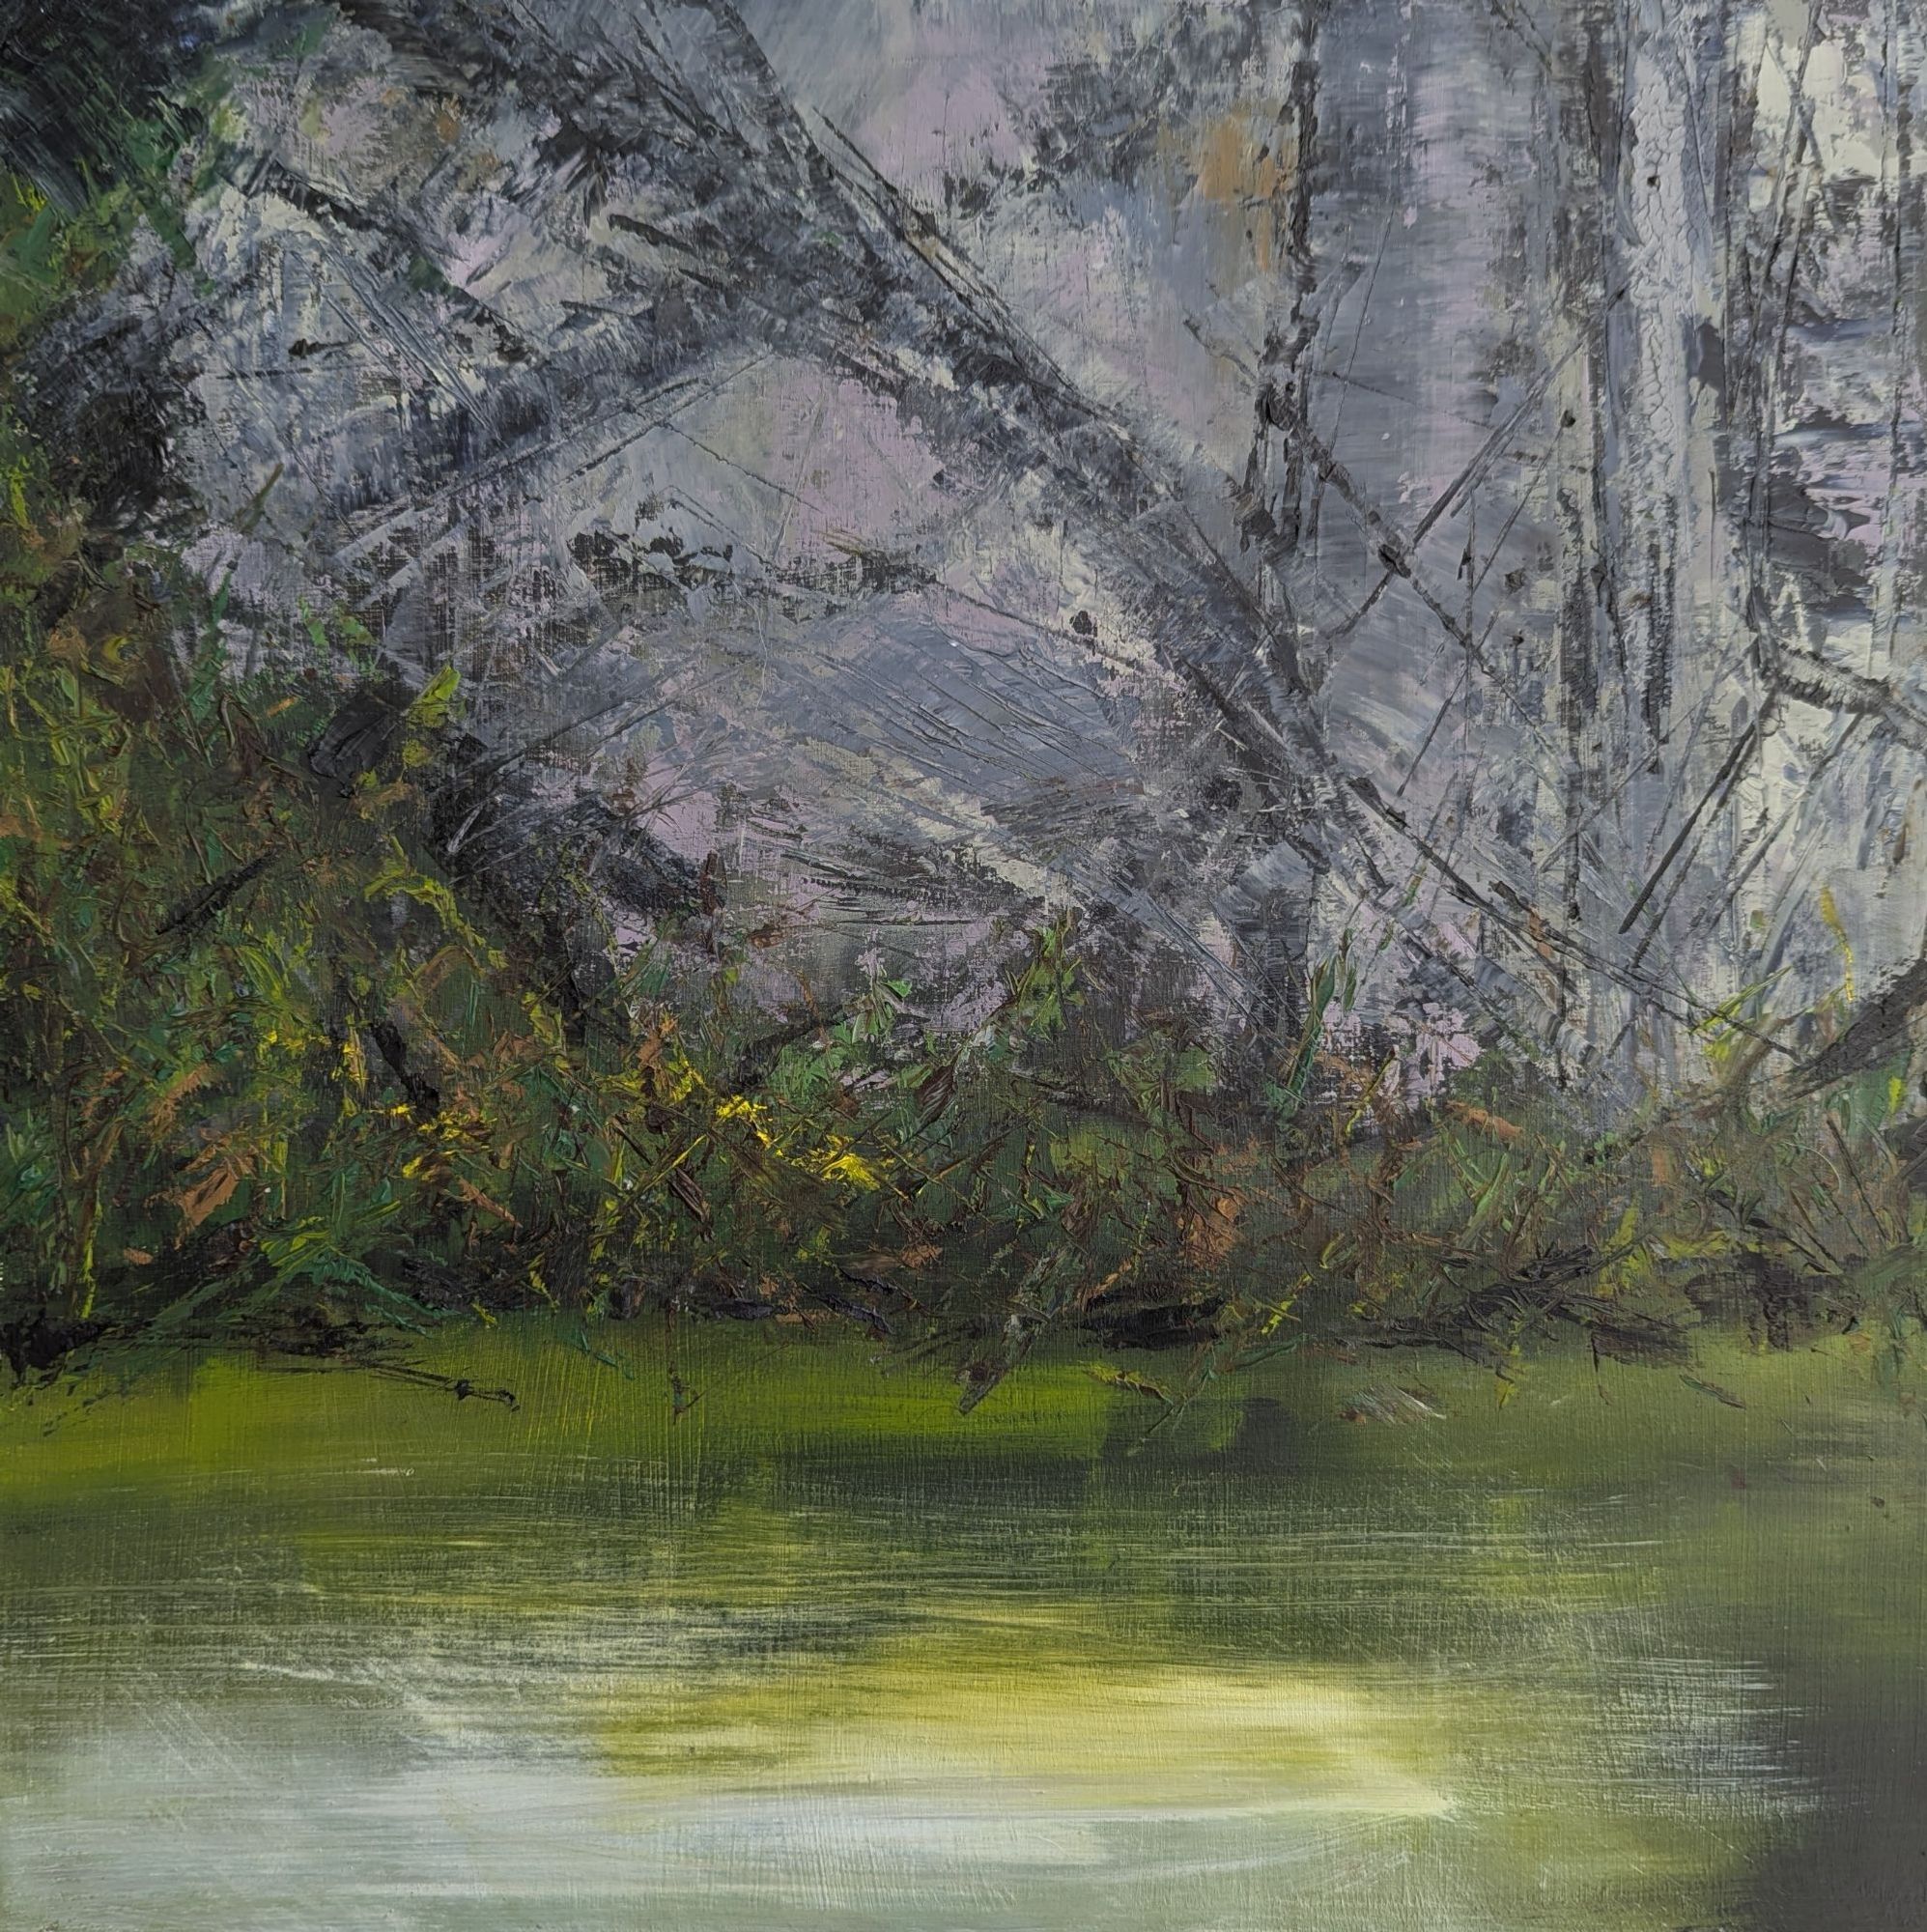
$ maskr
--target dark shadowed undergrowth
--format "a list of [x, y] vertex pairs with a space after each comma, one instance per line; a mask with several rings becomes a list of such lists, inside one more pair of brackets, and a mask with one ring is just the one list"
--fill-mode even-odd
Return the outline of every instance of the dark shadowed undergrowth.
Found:
[[450, 857], [500, 773], [466, 737], [452, 670], [411, 692], [383, 682], [376, 643], [345, 611], [305, 610], [299, 637], [238, 668], [220, 628], [224, 603], [164, 548], [115, 531], [81, 453], [44, 446], [21, 427], [20, 355], [48, 317], [107, 275], [138, 220], [167, 232], [169, 141], [159, 128], [128, 144], [120, 178], [62, 210], [21, 177], [0, 189], [0, 1340], [16, 1381], [235, 1345], [348, 1363], [392, 1361], [412, 1332], [546, 1308], [570, 1340], [651, 1307], [742, 1321], [858, 1323], [884, 1349], [940, 1354], [972, 1403], [1053, 1333], [1167, 1355], [1118, 1376], [1154, 1402], [1178, 1403], [1208, 1378], [1279, 1349], [1438, 1346], [1510, 1373], [1534, 1343], [1578, 1334], [1606, 1355], [1681, 1363], [1694, 1327], [1735, 1323], [1774, 1347], [1855, 1326], [1898, 1361], [1921, 1328], [1922, 1159], [1906, 1060], [1795, 1095], [1766, 1057], [1789, 1027], [1824, 1048], [1853, 1009], [1776, 1015], [1766, 987], [1699, 1030], [1691, 1086], [1602, 1130], [1594, 1112], [1497, 1047], [1442, 1092], [1417, 1098], [1369, 1030], [1345, 1025], [1354, 974], [1343, 954], [1314, 975], [1300, 1035], [1268, 1055], [1214, 1032], [1198, 1013], [1128, 1011], [1067, 914], [1006, 931], [1003, 1002], [965, 1033], [935, 1027], [913, 981], [877, 973], [836, 1006], [772, 1016], [746, 998], [742, 974], [758, 942], [712, 871], [645, 936], [607, 929], [590, 883], [560, 865], [520, 904]]

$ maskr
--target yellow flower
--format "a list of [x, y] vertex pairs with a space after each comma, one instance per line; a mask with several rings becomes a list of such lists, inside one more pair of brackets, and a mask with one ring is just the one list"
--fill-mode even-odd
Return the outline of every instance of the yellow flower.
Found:
[[831, 1151], [820, 1156], [815, 1164], [817, 1172], [822, 1179], [846, 1181], [864, 1190], [875, 1190], [882, 1185], [881, 1178], [863, 1157], [848, 1148], [846, 1143], [833, 1142]]
[[721, 1102], [717, 1109], [718, 1122], [741, 1120], [749, 1123], [761, 1147], [768, 1149], [775, 1147], [774, 1137], [764, 1123], [767, 1119], [767, 1110], [763, 1105], [741, 1095], [730, 1095]]

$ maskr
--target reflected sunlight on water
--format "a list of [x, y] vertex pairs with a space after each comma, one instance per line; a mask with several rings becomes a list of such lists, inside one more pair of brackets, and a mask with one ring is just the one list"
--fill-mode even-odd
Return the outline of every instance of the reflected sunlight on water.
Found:
[[44, 1407], [6, 1417], [0, 1918], [70, 1932], [369, 1928], [1607, 1928], [1774, 1924], [1759, 1874], [1821, 1838], [1839, 1770], [1805, 1745], [1816, 1726], [1888, 1725], [1920, 1682], [1920, 1427], [1894, 1400], [1820, 1358], [1720, 1365], [1750, 1405], [1739, 1413], [1655, 1373], [1553, 1367], [1501, 1417], [1477, 1378], [1432, 1375], [1423, 1414], [1400, 1428], [1342, 1424], [1346, 1370], [1296, 1366], [1222, 1391], [1148, 1445], [1142, 1410], [1040, 1369], [1025, 1411], [955, 1421], [942, 1387], [884, 1383], [855, 1355], [714, 1357], [703, 1435], [667, 1424], [640, 1339], [637, 1378], [529, 1352], [521, 1415], [439, 1405], [381, 1383], [218, 1367], [188, 1387], [103, 1402], [41, 1435]]

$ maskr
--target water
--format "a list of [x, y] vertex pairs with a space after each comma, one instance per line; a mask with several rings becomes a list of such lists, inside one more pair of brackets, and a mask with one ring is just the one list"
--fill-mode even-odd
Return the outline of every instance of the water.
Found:
[[1700, 1367], [1741, 1408], [1653, 1370], [1544, 1364], [1504, 1408], [1489, 1378], [1431, 1363], [1282, 1364], [1220, 1388], [1167, 1429], [1156, 1400], [1106, 1386], [1076, 1362], [1036, 1369], [960, 1421], [942, 1382], [879, 1373], [847, 1342], [716, 1333], [676, 1364], [695, 1406], [672, 1421], [663, 1334], [637, 1323], [605, 1341], [609, 1364], [511, 1334], [468, 1364], [522, 1394], [518, 1413], [358, 1376], [213, 1366], [167, 1387], [0, 1413], [0, 1923], [33, 1932], [728, 1929], [981, 1932], [1112, 1926], [1169, 1932], [1882, 1927], [1925, 1924], [1923, 1423], [1847, 1349], [1774, 1358], [1730, 1349]]

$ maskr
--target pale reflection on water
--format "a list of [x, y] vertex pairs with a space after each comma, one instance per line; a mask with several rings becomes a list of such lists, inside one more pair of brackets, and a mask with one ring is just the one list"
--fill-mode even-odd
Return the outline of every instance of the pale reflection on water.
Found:
[[639, 1342], [636, 1375], [528, 1358], [521, 1415], [432, 1404], [384, 1384], [219, 1369], [187, 1388], [100, 1404], [41, 1436], [41, 1409], [6, 1421], [0, 1924], [78, 1932], [297, 1928], [895, 1928], [1144, 1927], [1148, 1932], [1795, 1925], [1785, 1872], [1824, 1857], [1842, 1804], [1856, 1809], [1857, 1880], [1908, 1907], [1922, 1638], [1920, 1424], [1833, 1361], [1724, 1365], [1722, 1381], [1753, 1379], [1742, 1413], [1656, 1375], [1604, 1386], [1566, 1367], [1501, 1417], [1485, 1382], [1432, 1376], [1424, 1421], [1373, 1431], [1337, 1422], [1344, 1371], [1291, 1371], [1229, 1390], [1147, 1444], [1142, 1401], [1042, 1375], [1026, 1410], [951, 1422], [945, 1390], [896, 1386], [865, 1410], [873, 1370], [854, 1357], [716, 1359], [702, 1430], [667, 1424]]

